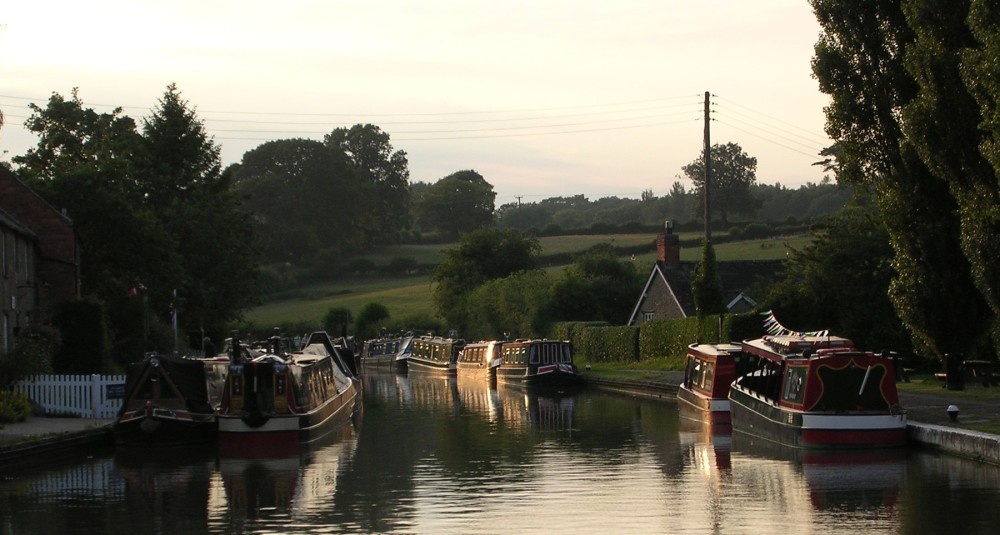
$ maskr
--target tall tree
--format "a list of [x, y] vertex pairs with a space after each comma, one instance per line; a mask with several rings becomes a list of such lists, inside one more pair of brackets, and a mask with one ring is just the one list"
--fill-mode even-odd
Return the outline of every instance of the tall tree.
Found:
[[692, 293], [697, 315], [700, 319], [713, 314], [721, 314], [726, 312], [721, 281], [718, 276], [714, 249], [710, 241], [704, 240], [702, 250], [702, 260], [696, 268], [692, 282]]
[[[163, 226], [152, 206], [144, 203], [137, 176], [137, 156], [142, 150], [142, 142], [134, 121], [123, 114], [120, 108], [100, 114], [84, 106], [75, 88], [70, 99], [53, 92], [45, 108], [31, 103], [32, 114], [25, 122], [25, 127], [39, 136], [38, 145], [13, 159], [20, 176], [52, 205], [65, 211], [73, 221], [80, 243], [82, 293], [110, 304], [125, 296], [129, 288], [140, 282], [157, 290], [155, 304], [167, 308], [167, 296], [160, 294], [169, 284], [171, 266], [177, 263], [176, 243]], [[133, 352], [140, 357], [143, 350], [141, 336]]]
[[853, 203], [816, 225], [813, 233], [815, 240], [801, 250], [792, 252], [781, 281], [772, 291], [767, 307], [779, 312], [779, 317], [794, 317], [803, 330], [828, 329], [854, 340], [859, 346], [875, 350], [890, 349], [906, 354], [910, 347], [908, 335], [893, 307], [888, 291], [895, 272], [892, 266], [893, 251], [887, 230], [876, 212]]
[[496, 339], [508, 336], [517, 337], [539, 337], [544, 336], [552, 319], [549, 309], [553, 290], [552, 282], [544, 270], [536, 270], [520, 271], [504, 278], [490, 280], [473, 290], [468, 299], [468, 313], [469, 323], [462, 335], [468, 338]]
[[389, 134], [372, 124], [358, 124], [348, 128], [338, 128], [324, 137], [324, 144], [342, 151], [346, 156], [357, 178], [370, 189], [364, 200], [372, 206], [362, 212], [363, 223], [358, 227], [365, 230], [368, 243], [387, 240], [396, 240], [400, 233], [410, 228], [411, 224], [409, 205], [409, 179], [408, 160], [404, 150], [393, 151]]
[[[712, 181], [710, 194], [712, 212], [719, 214], [723, 225], [727, 227], [729, 214], [753, 215], [760, 205], [760, 201], [752, 196], [752, 187], [756, 182], [756, 173], [757, 159], [746, 154], [738, 144], [731, 142], [724, 145], [714, 144], [711, 149]], [[704, 203], [705, 169], [704, 154], [696, 160], [682, 168], [685, 176], [693, 182], [700, 198]]]
[[917, 98], [918, 85], [903, 64], [907, 48], [916, 39], [898, 0], [874, 0], [866, 3], [843, 0], [810, 0], [822, 29], [812, 66], [822, 91], [832, 98], [826, 110], [828, 133], [840, 149], [837, 180], [861, 186], [874, 193], [894, 251], [893, 266], [896, 274], [889, 288], [895, 309], [911, 333], [916, 348], [926, 355], [942, 357], [946, 352], [968, 352], [980, 346], [989, 322], [989, 308], [973, 284], [969, 265], [960, 248], [958, 210], [946, 183], [933, 175], [903, 131], [901, 110]]
[[[961, 231], [961, 247], [971, 265], [973, 279], [996, 315], [1000, 313], [1000, 264], [996, 260], [996, 251], [1000, 249], [1000, 185], [996, 168], [984, 154], [983, 147], [1000, 132], [985, 128], [980, 104], [991, 107], [1000, 93], [987, 89], [995, 86], [1000, 70], [995, 57], [990, 57], [969, 25], [971, 1], [958, 0], [945, 3], [928, 0], [910, 0], [904, 4], [907, 22], [915, 33], [915, 41], [906, 49], [905, 66], [916, 82], [918, 89], [915, 99], [903, 108], [904, 132], [933, 174], [947, 183], [957, 204]], [[990, 28], [1000, 11], [991, 3], [981, 2], [976, 19]], [[980, 31], [980, 37], [990, 39], [990, 31]]]
[[494, 203], [496, 195], [492, 186], [478, 173], [472, 170], [464, 170], [452, 174], [441, 179], [426, 189], [419, 202], [418, 211], [420, 224], [426, 230], [435, 229], [452, 238], [456, 238], [461, 235], [492, 224], [494, 216]]
[[289, 263], [299, 266], [309, 263], [322, 250], [330, 257], [339, 257], [362, 246], [365, 242], [363, 227], [366, 208], [362, 187], [342, 152], [316, 141], [301, 139], [291, 139], [267, 142], [244, 154], [242, 161], [234, 170], [236, 185], [253, 217], [253, 221], [262, 240], [263, 258], [268, 263]]
[[500, 279], [521, 271], [537, 268], [537, 255], [541, 248], [536, 238], [524, 235], [513, 229], [484, 228], [467, 234], [462, 237], [457, 247], [445, 250], [445, 260], [439, 264], [433, 276], [436, 285], [433, 292], [433, 298], [439, 314], [448, 320], [452, 327], [462, 330], [468, 325], [467, 302], [469, 295], [479, 286], [489, 280]]
[[170, 287], [178, 292], [171, 305], [177, 308], [180, 325], [192, 333], [191, 338], [200, 341], [205, 329], [221, 333], [226, 322], [235, 319], [242, 310], [257, 300], [252, 290], [256, 272], [252, 227], [233, 192], [231, 176], [222, 173], [220, 149], [208, 135], [195, 110], [184, 100], [176, 84], [170, 84], [151, 115], [143, 123], [142, 164], [138, 179], [145, 203], [155, 209], [166, 230], [176, 241], [179, 267]]

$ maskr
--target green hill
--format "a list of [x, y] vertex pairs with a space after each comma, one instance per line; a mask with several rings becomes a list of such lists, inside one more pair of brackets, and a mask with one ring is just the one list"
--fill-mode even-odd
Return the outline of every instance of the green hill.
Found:
[[[388, 308], [392, 316], [396, 318], [422, 314], [434, 316], [436, 312], [431, 301], [432, 283], [428, 275], [364, 280], [341, 280], [307, 286], [297, 289], [293, 295], [255, 307], [245, 314], [246, 321], [260, 327], [291, 323], [319, 322], [328, 309], [335, 307], [344, 307], [355, 313], [366, 303], [379, 302]], [[634, 260], [640, 273], [648, 273], [656, 257], [653, 240], [649, 235], [631, 234], [615, 235], [583, 235], [540, 238], [543, 255], [581, 252], [598, 243], [611, 243], [616, 246], [627, 247], [647, 243], [651, 246], [648, 253], [636, 255]], [[806, 235], [785, 238], [744, 241], [718, 244], [715, 248], [717, 261], [783, 259], [789, 248], [800, 249], [812, 239]], [[410, 257], [422, 264], [436, 264], [444, 258], [443, 251], [455, 244], [437, 244], [433, 245], [401, 245], [389, 246], [365, 256], [377, 265], [385, 265], [396, 257]], [[681, 261], [699, 261], [702, 250], [698, 247], [682, 247]], [[551, 273], [558, 273], [564, 266], [548, 268]], [[681, 239], [697, 237], [693, 232], [690, 236], [682, 234]]]

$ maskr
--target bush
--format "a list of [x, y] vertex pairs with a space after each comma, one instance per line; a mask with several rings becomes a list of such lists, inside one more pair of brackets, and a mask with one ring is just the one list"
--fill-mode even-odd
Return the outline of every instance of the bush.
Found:
[[6, 386], [31, 375], [53, 373], [53, 361], [61, 345], [61, 339], [59, 331], [52, 327], [43, 325], [33, 324], [21, 330], [14, 341], [14, 348], [9, 352], [0, 356], [0, 386]]
[[71, 374], [101, 373], [107, 370], [110, 353], [109, 338], [104, 305], [94, 299], [86, 298], [76, 301], [64, 302], [58, 307], [53, 320], [64, 338], [73, 342], [69, 344], [63, 344], [56, 354], [53, 363], [53, 369], [56, 373]]
[[771, 237], [774, 233], [773, 229], [768, 225], [764, 223], [751, 223], [746, 225], [743, 231], [743, 239], [747, 240], [760, 239], [765, 239]]
[[4, 389], [0, 389], [0, 423], [6, 423], [23, 422], [30, 413], [31, 407], [30, 403], [27, 397], [23, 392]]
[[416, 272], [419, 266], [418, 262], [413, 257], [406, 257], [398, 256], [391, 259], [386, 269], [387, 273], [392, 276], [403, 276]]

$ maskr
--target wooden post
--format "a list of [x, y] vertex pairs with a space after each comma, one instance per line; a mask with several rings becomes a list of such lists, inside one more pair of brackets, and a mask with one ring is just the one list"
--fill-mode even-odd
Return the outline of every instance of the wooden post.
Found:
[[705, 174], [704, 187], [704, 226], [706, 243], [711, 241], [711, 223], [710, 200], [711, 173], [710, 140], [710, 93], [705, 90], [704, 97], [704, 170]]

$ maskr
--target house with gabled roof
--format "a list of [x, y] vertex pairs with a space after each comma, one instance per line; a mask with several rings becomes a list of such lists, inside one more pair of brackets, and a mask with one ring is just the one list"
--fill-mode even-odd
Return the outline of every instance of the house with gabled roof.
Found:
[[[661, 319], [690, 317], [696, 315], [691, 285], [698, 262], [680, 262], [680, 237], [673, 233], [672, 224], [668, 220], [664, 227], [664, 231], [656, 238], [657, 258], [627, 322], [628, 326], [639, 326], [646, 322]], [[757, 300], [745, 294], [744, 289], [759, 280], [773, 279], [782, 269], [782, 260], [769, 261], [740, 261], [716, 262], [716, 271], [722, 284], [726, 309], [731, 313], [749, 312], [757, 306]]]
[[46, 322], [57, 305], [80, 297], [79, 249], [74, 225], [67, 215], [54, 208], [21, 181], [7, 168], [0, 166], [0, 351], [9, 351], [12, 347], [13, 339], [19, 330], [34, 322]]

